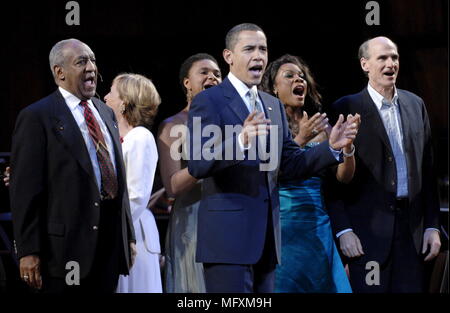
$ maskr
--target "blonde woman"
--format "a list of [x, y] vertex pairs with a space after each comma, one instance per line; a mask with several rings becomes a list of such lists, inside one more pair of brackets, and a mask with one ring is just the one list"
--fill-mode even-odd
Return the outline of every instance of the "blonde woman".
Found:
[[142, 75], [134, 74], [120, 74], [114, 80], [110, 91], [105, 97], [105, 101], [114, 111], [118, 124], [122, 145], [123, 155], [127, 179], [127, 183], [131, 212], [136, 238], [137, 256], [128, 276], [120, 276], [117, 291], [121, 293], [162, 293], [162, 288], [159, 263], [160, 248], [158, 232], [154, 216], [147, 207], [151, 194], [158, 158], [157, 147], [153, 136], [149, 129], [157, 112], [157, 108], [161, 101], [160, 97], [152, 81]]

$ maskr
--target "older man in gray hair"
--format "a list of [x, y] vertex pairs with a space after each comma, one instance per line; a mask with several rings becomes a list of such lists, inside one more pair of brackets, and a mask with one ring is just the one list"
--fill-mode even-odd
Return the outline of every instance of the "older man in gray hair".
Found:
[[376, 37], [363, 43], [359, 50], [359, 59], [361, 67], [368, 79], [367, 86], [361, 92], [341, 98], [332, 105], [332, 118], [338, 114], [360, 114], [362, 122], [358, 136], [354, 142], [356, 166], [355, 175], [351, 183], [345, 186], [335, 186], [327, 199], [332, 224], [343, 253], [349, 260], [350, 280], [354, 292], [375, 293], [423, 292], [425, 288], [424, 269], [424, 261], [429, 261], [436, 257], [440, 249], [439, 222], [439, 200], [437, 190], [437, 182], [433, 162], [433, 152], [430, 125], [424, 100], [414, 94], [396, 87], [396, 80], [399, 73], [399, 54], [396, 44], [386, 37]]
[[128, 273], [134, 252], [134, 232], [131, 220], [119, 134], [113, 112], [101, 101], [94, 97], [98, 75], [95, 56], [91, 49], [84, 43], [74, 38], [58, 42], [51, 50], [49, 57], [51, 70], [58, 88], [55, 92], [23, 109], [17, 119], [12, 142], [10, 190], [16, 252], [20, 261], [20, 276], [29, 286], [47, 292], [111, 292], [115, 290], [119, 275]]

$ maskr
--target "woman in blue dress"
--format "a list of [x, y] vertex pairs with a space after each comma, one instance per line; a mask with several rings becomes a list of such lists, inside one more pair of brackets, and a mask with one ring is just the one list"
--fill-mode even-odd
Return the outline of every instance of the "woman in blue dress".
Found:
[[[349, 282], [337, 249], [334, 242], [328, 213], [324, 206], [322, 182], [324, 174], [302, 180], [286, 180], [280, 177], [279, 182], [281, 228], [282, 235], [281, 240], [282, 245], [281, 258], [281, 265], [277, 265], [275, 277], [275, 292], [329, 293], [348, 293], [352, 292]], [[321, 105], [321, 97], [308, 67], [300, 58], [289, 55], [284, 55], [270, 64], [267, 68], [261, 85], [261, 89], [279, 98], [285, 107], [290, 129], [294, 139], [303, 149], [308, 149], [328, 138], [327, 132], [330, 127], [326, 115], [320, 113]], [[355, 167], [354, 152], [354, 145], [344, 148], [344, 161], [332, 173], [340, 182], [348, 182], [352, 179]], [[347, 121], [360, 123], [359, 116], [348, 115]]]

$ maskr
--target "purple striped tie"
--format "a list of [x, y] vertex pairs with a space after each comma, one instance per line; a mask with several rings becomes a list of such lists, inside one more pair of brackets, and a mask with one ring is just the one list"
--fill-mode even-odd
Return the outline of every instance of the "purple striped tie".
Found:
[[80, 104], [84, 109], [84, 115], [86, 123], [87, 124], [90, 136], [96, 148], [96, 153], [99, 166], [101, 174], [101, 194], [104, 199], [112, 199], [116, 197], [118, 189], [117, 179], [115, 173], [113, 165], [111, 161], [109, 153], [104, 140], [103, 134], [100, 129], [99, 125], [96, 119], [88, 105], [88, 101], [81, 101]]

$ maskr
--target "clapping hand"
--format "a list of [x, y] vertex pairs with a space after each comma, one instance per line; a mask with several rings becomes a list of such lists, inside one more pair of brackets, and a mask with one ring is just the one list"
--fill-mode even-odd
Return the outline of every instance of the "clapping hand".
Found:
[[322, 113], [317, 113], [310, 118], [309, 118], [307, 113], [303, 110], [303, 116], [296, 116], [296, 120], [298, 123], [299, 128], [299, 132], [297, 136], [298, 138], [297, 142], [302, 146], [304, 145], [316, 136], [327, 128], [328, 124], [328, 118], [326, 118], [326, 113], [320, 114]]
[[10, 177], [10, 167], [7, 167], [4, 173], [4, 177], [3, 180], [6, 187], [10, 186], [9, 185]]
[[356, 137], [359, 128], [360, 122], [360, 117], [359, 113], [354, 116], [350, 114], [347, 117], [347, 119], [344, 123], [344, 117], [341, 113], [338, 120], [332, 129], [329, 136], [329, 143], [332, 149], [336, 150], [340, 150], [347, 146], [351, 146], [351, 145]]
[[267, 135], [270, 128], [270, 120], [264, 118], [264, 113], [255, 111], [251, 112], [244, 122], [243, 128], [241, 133], [243, 142], [242, 142], [244, 146], [248, 146], [248, 145], [254, 137], [262, 135]]

